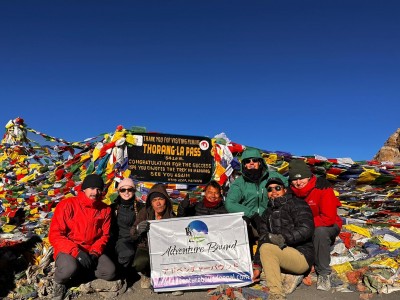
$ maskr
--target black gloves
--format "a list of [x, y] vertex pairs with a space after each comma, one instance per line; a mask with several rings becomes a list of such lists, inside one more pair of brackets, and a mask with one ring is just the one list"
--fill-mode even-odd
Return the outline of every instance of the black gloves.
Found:
[[243, 220], [246, 222], [247, 226], [251, 225], [253, 227], [258, 231], [259, 229], [260, 223], [261, 225], [261, 220], [262, 220], [258, 213], [256, 213], [250, 218], [246, 216], [242, 216]]
[[188, 208], [190, 206], [190, 202], [189, 198], [187, 198], [183, 199], [180, 203], [181, 207], [184, 209]]
[[136, 229], [138, 234], [141, 235], [144, 233], [148, 232], [150, 228], [150, 223], [147, 221], [143, 221], [138, 224]]
[[93, 267], [94, 263], [91, 257], [87, 252], [83, 251], [80, 250], [76, 258], [83, 267], [89, 269]]
[[256, 213], [250, 218], [252, 226], [256, 229], [257, 229], [258, 232], [259, 228], [259, 227], [262, 221], [262, 219], [258, 213]]
[[269, 243], [277, 245], [280, 249], [284, 249], [287, 245], [286, 244], [285, 239], [282, 234], [278, 234], [266, 233], [261, 236], [259, 240], [260, 242], [260, 244], [265, 243]]
[[98, 261], [98, 256], [94, 254], [90, 254], [90, 257], [92, 261], [94, 267], [97, 267]]
[[246, 224], [248, 227], [251, 223], [251, 219], [248, 217], [244, 215], [243, 214], [242, 218], [246, 223]]

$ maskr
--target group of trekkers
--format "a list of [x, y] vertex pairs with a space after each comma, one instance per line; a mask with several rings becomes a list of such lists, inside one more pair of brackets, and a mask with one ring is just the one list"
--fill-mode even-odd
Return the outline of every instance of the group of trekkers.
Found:
[[[307, 164], [301, 158], [290, 161], [288, 178], [275, 171], [269, 170], [259, 150], [254, 148], [247, 148], [241, 155], [241, 173], [230, 185], [229, 189], [224, 196], [221, 186], [215, 181], [211, 181], [205, 186], [203, 200], [193, 203], [188, 197], [180, 202], [175, 215], [165, 184], [160, 183], [154, 184], [148, 193], [145, 203], [139, 202], [135, 197], [136, 186], [132, 178], [124, 178], [117, 186], [118, 196], [111, 206], [106, 205], [102, 200], [104, 185], [102, 177], [96, 174], [86, 176], [76, 197], [64, 199], [57, 206], [50, 224], [49, 239], [54, 249], [55, 269], [53, 284], [53, 299], [63, 299], [69, 286], [74, 285], [76, 277], [85, 280], [97, 278], [110, 281], [126, 277], [133, 273], [141, 275], [140, 284], [142, 288], [151, 288], [150, 271], [150, 258], [147, 233], [150, 229], [150, 220], [158, 220], [178, 217], [212, 215], [242, 212], [248, 231], [250, 251], [253, 263], [253, 282], [264, 280], [269, 290], [269, 299], [286, 299], [286, 294], [293, 292], [304, 276], [314, 268], [317, 275], [317, 289], [328, 291], [331, 287], [330, 248], [341, 229], [341, 219], [337, 214], [337, 207], [341, 206], [329, 182], [324, 178], [313, 175]], [[173, 295], [183, 295], [182, 291], [175, 291]]]

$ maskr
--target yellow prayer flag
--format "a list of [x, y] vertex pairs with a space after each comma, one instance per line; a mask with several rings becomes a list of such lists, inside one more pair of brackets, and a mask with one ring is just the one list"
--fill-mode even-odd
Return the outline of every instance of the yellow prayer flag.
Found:
[[351, 266], [350, 262], [345, 262], [345, 263], [334, 265], [331, 267], [339, 274], [343, 274], [349, 271], [352, 271], [353, 269], [352, 264]]
[[359, 176], [357, 180], [357, 183], [368, 183], [372, 182], [381, 175], [380, 173], [375, 171], [376, 170], [364, 168], [363, 167], [364, 171]]
[[16, 227], [17, 226], [13, 225], [5, 224], [7, 225], [3, 225], [2, 228], [3, 232], [8, 233], [12, 232]]
[[368, 229], [364, 228], [361, 227], [353, 224], [348, 224], [350, 225], [343, 225], [344, 228], [351, 231], [358, 233], [361, 235], [365, 236], [369, 238], [371, 238], [371, 234]]

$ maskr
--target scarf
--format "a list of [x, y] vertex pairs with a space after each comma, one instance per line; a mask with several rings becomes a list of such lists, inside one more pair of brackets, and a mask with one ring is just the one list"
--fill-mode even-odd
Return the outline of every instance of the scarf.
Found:
[[308, 195], [315, 187], [316, 182], [317, 178], [316, 176], [312, 176], [307, 184], [303, 188], [299, 189], [291, 185], [291, 189], [297, 197], [305, 199]]
[[204, 196], [203, 200], [204, 206], [207, 208], [214, 208], [218, 206], [222, 200], [221, 198], [219, 201], [212, 202], [208, 201]]
[[243, 170], [243, 174], [252, 181], [255, 182], [256, 182], [262, 177], [263, 169], [261, 166], [257, 169], [245, 169]]

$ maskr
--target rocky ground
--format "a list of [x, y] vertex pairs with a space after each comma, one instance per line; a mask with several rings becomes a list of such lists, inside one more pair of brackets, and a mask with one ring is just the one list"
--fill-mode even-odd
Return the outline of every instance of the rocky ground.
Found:
[[[361, 294], [357, 292], [328, 292], [316, 290], [315, 283], [311, 286], [306, 286], [302, 284], [291, 294], [287, 296], [288, 300], [300, 299], [315, 300], [334, 300], [369, 299], [375, 299], [396, 300], [400, 299], [400, 293], [399, 291], [388, 294]], [[211, 297], [207, 295], [207, 290], [186, 291], [182, 296], [173, 296], [172, 293], [155, 293], [150, 290], [140, 289], [140, 281], [137, 281], [123, 294], [115, 298], [117, 300], [126, 300], [130, 299], [141, 300], [149, 300], [182, 299], [193, 300], [208, 299]], [[103, 298], [97, 294], [87, 294], [77, 298], [80, 300], [99, 300]]]

